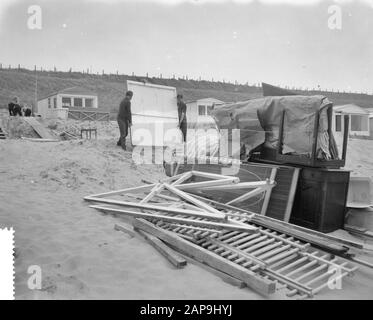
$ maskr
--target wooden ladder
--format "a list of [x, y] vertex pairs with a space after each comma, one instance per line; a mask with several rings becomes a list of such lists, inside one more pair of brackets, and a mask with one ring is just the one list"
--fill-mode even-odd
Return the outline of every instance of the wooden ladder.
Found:
[[[299, 241], [288, 235], [256, 225], [239, 212], [223, 210], [234, 220], [254, 226], [259, 228], [259, 233], [249, 234], [243, 232], [215, 230], [208, 229], [200, 230], [184, 225], [177, 226], [173, 224], [152, 220], [157, 226], [169, 231], [175, 232], [184, 238], [236, 264], [256, 273], [262, 278], [276, 282], [276, 290], [285, 290], [285, 294], [289, 297], [310, 298], [323, 289], [332, 288], [333, 284], [345, 277], [352, 275], [358, 268], [349, 262], [318, 250], [313, 249], [309, 243]], [[192, 219], [205, 220], [200, 218], [193, 217]]]

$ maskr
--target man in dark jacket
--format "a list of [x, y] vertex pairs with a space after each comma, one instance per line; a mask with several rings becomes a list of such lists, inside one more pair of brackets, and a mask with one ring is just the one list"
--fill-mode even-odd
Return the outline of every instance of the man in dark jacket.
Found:
[[120, 137], [117, 143], [118, 146], [122, 146], [123, 149], [126, 150], [126, 138], [128, 134], [128, 128], [132, 126], [131, 102], [131, 100], [133, 95], [133, 91], [127, 91], [125, 98], [121, 101], [117, 118], [119, 128], [120, 132]]
[[8, 105], [9, 115], [11, 116], [15, 115], [14, 112], [14, 107], [17, 103], [18, 105], [18, 99], [16, 96]]
[[16, 98], [14, 99], [13, 108], [13, 115], [15, 116], [20, 115], [18, 116], [22, 116], [22, 109], [18, 102], [18, 98]]
[[24, 116], [26, 117], [30, 117], [32, 113], [31, 107], [28, 105], [25, 106]]
[[177, 98], [178, 114], [179, 122], [178, 126], [180, 129], [182, 133], [183, 137], [183, 142], [186, 142], [187, 132], [187, 126], [186, 109], [186, 105], [183, 101], [183, 97], [180, 93], [179, 95], [178, 93]]

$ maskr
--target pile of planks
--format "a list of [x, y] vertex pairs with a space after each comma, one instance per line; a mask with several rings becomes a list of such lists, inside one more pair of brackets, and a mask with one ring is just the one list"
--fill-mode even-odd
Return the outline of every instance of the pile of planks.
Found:
[[[293, 235], [282, 231], [289, 227], [277, 224], [270, 219], [238, 208], [232, 205], [261, 193], [265, 196], [277, 184], [272, 180], [253, 182], [240, 182], [239, 178], [235, 177], [196, 171], [189, 171], [151, 184], [87, 196], [85, 200], [98, 203], [90, 207], [108, 213], [126, 217], [136, 231], [148, 241], [177, 267], [182, 269], [187, 263], [184, 256], [208, 266], [213, 271], [241, 287], [246, 286], [264, 295], [272, 294], [281, 289], [290, 297], [296, 296], [301, 298], [310, 297], [329, 286], [331, 276], [333, 281], [341, 281], [344, 277], [353, 275], [357, 267], [345, 259], [337, 258], [334, 254], [315, 250], [307, 240], [303, 230], [293, 230]], [[195, 195], [190, 191], [216, 189], [239, 189], [243, 191], [232, 203], [224, 204]], [[347, 250], [330, 239], [326, 241], [335, 252]], [[129, 232], [129, 227], [117, 224], [115, 229]], [[194, 182], [197, 176], [199, 182]], [[314, 235], [316, 240], [319, 235]], [[304, 239], [300, 240], [302, 234]]]

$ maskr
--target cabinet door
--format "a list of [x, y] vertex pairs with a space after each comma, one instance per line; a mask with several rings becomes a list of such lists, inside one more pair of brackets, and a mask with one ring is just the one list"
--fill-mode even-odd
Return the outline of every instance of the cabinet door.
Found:
[[298, 187], [296, 197], [296, 203], [294, 209], [292, 213], [292, 220], [296, 223], [309, 228], [317, 228], [319, 219], [321, 204], [321, 193], [322, 185], [320, 182], [307, 180], [302, 179], [298, 184]]

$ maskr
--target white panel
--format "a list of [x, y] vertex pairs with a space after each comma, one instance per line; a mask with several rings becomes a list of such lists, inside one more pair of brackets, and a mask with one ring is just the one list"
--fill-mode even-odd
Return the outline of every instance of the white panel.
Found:
[[[127, 89], [133, 91], [133, 96], [131, 101], [132, 121], [132, 143], [136, 145], [144, 145], [163, 146], [168, 144], [164, 137], [170, 134], [176, 136], [167, 130], [175, 131], [178, 124], [178, 116], [176, 94], [176, 88], [131, 81], [127, 81]], [[181, 132], [176, 131], [177, 137], [175, 143], [181, 143]], [[144, 137], [144, 139], [140, 139], [137, 137]]]

